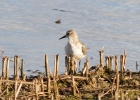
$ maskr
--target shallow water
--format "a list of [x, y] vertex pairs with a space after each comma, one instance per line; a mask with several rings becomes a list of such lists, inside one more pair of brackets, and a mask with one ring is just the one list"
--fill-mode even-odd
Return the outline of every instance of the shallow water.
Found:
[[[24, 59], [25, 63], [25, 70], [37, 70], [44, 71], [44, 57], [47, 53], [49, 57], [49, 66], [53, 71], [54, 63], [54, 55], [59, 54], [60, 56], [60, 68], [59, 72], [63, 73], [65, 68], [64, 65], [64, 56], [65, 58], [64, 46], [66, 45], [67, 39], [59, 40], [59, 38], [65, 34], [67, 30], [71, 29], [75, 29], [79, 35], [79, 39], [89, 48], [87, 56], [88, 57], [91, 65], [95, 65], [99, 63], [99, 56], [98, 52], [104, 45], [105, 51], [105, 55], [118, 55], [123, 54], [124, 50], [126, 50], [127, 56], [127, 63], [126, 68], [135, 71], [135, 63], [136, 61], [140, 62], [140, 45], [139, 47], [140, 39], [140, 7], [140, 0], [134, 0], [133, 1], [127, 0], [117, 0], [119, 1], [111, 0], [87, 0], [89, 1], [81, 0], [72, 1], [60, 0], [39, 0], [41, 1], [35, 0], [21, 0], [23, 1], [16, 0], [12, 1], [8, 0], [4, 1], [4, 0], [0, 2], [0, 44], [4, 49], [5, 52], [4, 55], [11, 57], [15, 55], [19, 55], [21, 59]], [[13, 62], [10, 62], [11, 75], [13, 72]], [[62, 24], [56, 24], [55, 21], [61, 19]], [[82, 67], [85, 60], [84, 58], [82, 61]], [[94, 59], [90, 59], [91, 57]]]

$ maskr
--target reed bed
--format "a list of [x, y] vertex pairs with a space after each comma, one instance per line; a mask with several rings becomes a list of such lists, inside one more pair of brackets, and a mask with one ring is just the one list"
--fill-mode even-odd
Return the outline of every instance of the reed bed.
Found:
[[90, 63], [87, 58], [83, 68], [81, 71], [76, 71], [76, 67], [75, 62], [74, 62], [69, 58], [65, 57], [65, 66], [66, 70], [63, 74], [59, 74], [59, 55], [55, 55], [54, 60], [54, 73], [50, 72], [48, 64], [48, 56], [46, 53], [45, 58], [45, 63], [44, 65], [45, 75], [41, 74], [36, 76], [27, 78], [25, 74], [24, 73], [24, 60], [22, 59], [17, 55], [14, 56], [14, 73], [13, 77], [9, 77], [9, 69], [10, 71], [9, 64], [10, 58], [8, 57], [2, 57], [2, 70], [0, 80], [0, 99], [3, 100], [78, 100], [86, 99], [99, 100], [140, 100], [140, 71], [138, 71], [138, 62], [136, 62], [136, 66], [137, 72], [133, 72], [127, 69], [126, 68], [126, 57], [127, 59], [126, 52], [125, 52], [119, 56], [115, 55], [116, 56], [105, 56], [104, 58], [104, 47], [99, 53], [100, 60], [98, 65], [92, 66], [90, 66]]

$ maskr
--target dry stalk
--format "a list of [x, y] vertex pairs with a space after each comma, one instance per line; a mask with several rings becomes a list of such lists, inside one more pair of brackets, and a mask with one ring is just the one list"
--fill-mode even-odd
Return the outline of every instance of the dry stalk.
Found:
[[104, 67], [104, 61], [103, 63], [104, 59], [104, 56], [103, 58], [104, 54], [104, 46], [100, 52], [99, 50], [100, 60], [100, 66]]
[[107, 56], [105, 57], [106, 61], [105, 59], [106, 65], [106, 69], [109, 69], [109, 57]]
[[22, 82], [21, 82], [16, 92], [15, 97], [17, 98], [22, 85]]
[[71, 76], [72, 84], [72, 95], [74, 95], [75, 97], [76, 93], [75, 82], [73, 75]]
[[40, 77], [41, 88], [41, 92], [44, 92], [44, 85], [43, 76]]
[[16, 95], [17, 91], [17, 87], [18, 83], [17, 84], [18, 79], [16, 75], [15, 77], [15, 95], [14, 93], [15, 98], [14, 99], [16, 100], [17, 96]]
[[109, 56], [109, 71], [112, 71], [113, 67], [113, 60], [114, 56]]
[[115, 65], [116, 73], [116, 85], [115, 96], [115, 100], [118, 100], [118, 96], [119, 86], [119, 78], [118, 65], [118, 58], [119, 57], [115, 56], [115, 63], [116, 67]]
[[126, 60], [126, 51], [124, 49], [124, 55], [123, 53], [124, 59], [123, 71], [125, 72]]
[[109, 90], [105, 92], [103, 90], [103, 92], [98, 94], [98, 100], [101, 100], [102, 97], [107, 94], [112, 90], [110, 88]]
[[120, 55], [120, 79], [123, 80], [124, 78], [124, 56], [122, 55]]
[[38, 91], [39, 93], [38, 81], [39, 80], [35, 79], [35, 85], [34, 83], [35, 87], [36, 100], [38, 100]]
[[2, 79], [6, 78], [5, 77], [5, 73], [6, 61], [7, 57], [3, 57], [2, 60]]
[[[88, 78], [87, 77], [79, 76], [73, 76], [75, 80], [87, 80]], [[71, 79], [71, 76], [69, 75], [61, 77], [60, 76], [60, 80]]]
[[59, 98], [59, 94], [57, 84], [57, 80], [55, 78], [55, 74], [53, 78], [53, 83], [54, 95], [55, 99], [58, 100]]
[[9, 64], [10, 58], [7, 58], [6, 69], [6, 80], [8, 80], [9, 76]]
[[47, 91], [50, 96], [50, 89], [51, 91], [50, 86], [50, 77], [48, 77], [47, 80]]
[[0, 77], [0, 93], [2, 93], [2, 77]]
[[46, 77], [49, 77], [49, 73], [48, 64], [48, 55], [46, 53], [45, 58], [45, 65]]
[[0, 95], [0, 98], [7, 90], [7, 89], [6, 87]]
[[22, 58], [21, 63], [21, 77], [23, 80], [24, 74], [24, 60]]

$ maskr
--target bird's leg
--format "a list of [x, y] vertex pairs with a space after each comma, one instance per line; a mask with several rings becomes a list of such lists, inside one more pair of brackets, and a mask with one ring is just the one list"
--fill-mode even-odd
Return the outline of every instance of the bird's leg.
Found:
[[80, 68], [81, 60], [79, 62], [79, 68], [78, 68], [80, 72]]
[[77, 61], [78, 60], [74, 59], [74, 74], [76, 74], [77, 66]]
[[68, 62], [68, 58], [69, 57], [65, 56], [65, 73], [67, 76], [69, 69]]

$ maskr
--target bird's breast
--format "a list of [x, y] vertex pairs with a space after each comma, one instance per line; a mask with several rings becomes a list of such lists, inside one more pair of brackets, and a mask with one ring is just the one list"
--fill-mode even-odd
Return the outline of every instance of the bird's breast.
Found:
[[82, 51], [82, 45], [77, 43], [78, 44], [71, 43], [69, 41], [65, 47], [65, 50], [66, 54], [68, 57], [73, 56], [77, 58], [79, 60], [85, 57], [85, 56]]

